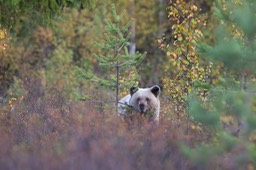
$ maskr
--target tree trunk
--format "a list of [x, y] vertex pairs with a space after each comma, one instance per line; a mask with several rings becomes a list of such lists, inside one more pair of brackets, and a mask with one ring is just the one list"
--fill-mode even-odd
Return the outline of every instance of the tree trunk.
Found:
[[159, 23], [159, 33], [158, 34], [159, 38], [163, 35], [164, 31], [163, 29], [164, 17], [164, 9], [163, 11], [164, 7], [164, 0], [159, 0], [159, 14], [158, 15], [159, 21], [158, 25]]
[[117, 60], [116, 65], [116, 112], [118, 109], [119, 96], [118, 98], [119, 95], [119, 66], [120, 68], [119, 63]]
[[131, 25], [130, 30], [131, 35], [130, 39], [129, 52], [131, 54], [135, 54], [136, 50], [135, 35], [136, 37], [136, 21], [134, 17], [135, 5], [135, 0], [131, 0], [131, 3], [130, 16], [134, 19]]

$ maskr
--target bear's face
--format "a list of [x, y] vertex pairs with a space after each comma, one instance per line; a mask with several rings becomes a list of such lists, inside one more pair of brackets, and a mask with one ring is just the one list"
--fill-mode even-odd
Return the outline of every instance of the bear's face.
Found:
[[150, 88], [140, 88], [136, 90], [135, 87], [133, 90], [131, 87], [130, 91], [131, 97], [130, 102], [129, 102], [131, 106], [133, 106], [135, 110], [143, 114], [154, 114], [156, 111], [159, 105], [159, 103], [160, 87], [156, 85]]

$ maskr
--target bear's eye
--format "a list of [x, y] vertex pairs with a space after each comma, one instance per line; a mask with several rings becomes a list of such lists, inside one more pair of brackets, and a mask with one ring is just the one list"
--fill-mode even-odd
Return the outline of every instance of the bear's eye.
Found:
[[137, 101], [140, 101], [140, 98], [138, 96]]
[[148, 98], [146, 98], [146, 101], [149, 102], [151, 100]]

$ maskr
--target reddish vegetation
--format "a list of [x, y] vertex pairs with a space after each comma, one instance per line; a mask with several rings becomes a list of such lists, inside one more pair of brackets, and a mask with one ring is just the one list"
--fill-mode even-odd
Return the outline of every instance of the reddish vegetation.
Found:
[[120, 119], [117, 114], [109, 111], [102, 112], [97, 110], [93, 101], [89, 101], [82, 103], [74, 103], [65, 101], [63, 97], [59, 95], [54, 96], [37, 98], [38, 97], [29, 97], [11, 102], [9, 106], [3, 107], [0, 111], [0, 131], [1, 135], [0, 146], [0, 154], [5, 156], [0, 156], [0, 161], [1, 169], [91, 169], [177, 169], [192, 168], [187, 160], [181, 155], [179, 147], [182, 144], [193, 145], [192, 141], [201, 140], [201, 134], [188, 128], [188, 123], [179, 121], [173, 115], [170, 120], [166, 115], [162, 115], [159, 127], [152, 123], [148, 123], [142, 119], [132, 124]]

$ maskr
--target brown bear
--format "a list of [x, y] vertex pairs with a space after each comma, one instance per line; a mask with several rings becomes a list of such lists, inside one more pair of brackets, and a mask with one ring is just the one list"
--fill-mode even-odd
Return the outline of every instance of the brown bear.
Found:
[[132, 87], [130, 90], [130, 94], [126, 96], [119, 100], [118, 109], [119, 114], [123, 117], [126, 117], [130, 115], [137, 114], [141, 114], [148, 118], [151, 122], [153, 120], [158, 122], [159, 121], [160, 103], [159, 96], [161, 92], [160, 87], [156, 85], [153, 86], [149, 88], [140, 88]]

